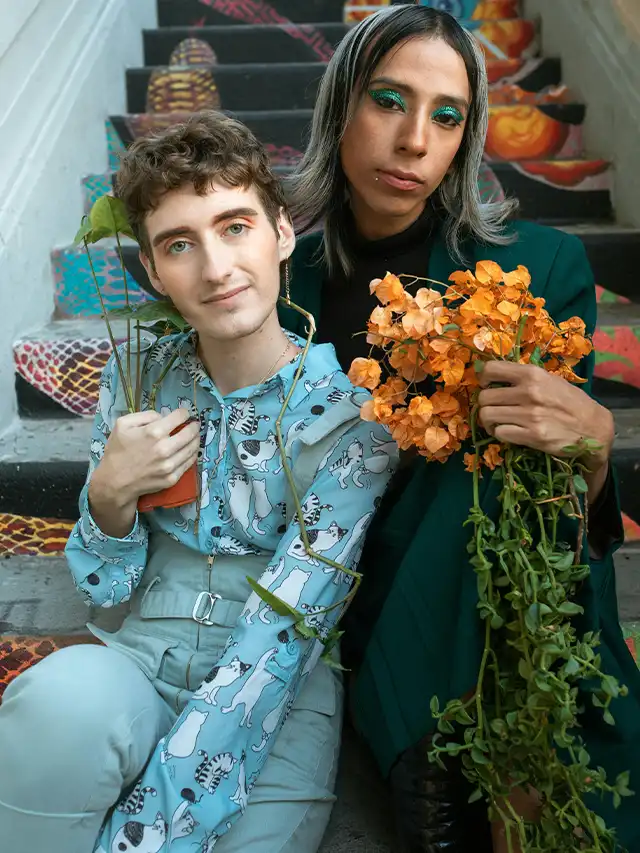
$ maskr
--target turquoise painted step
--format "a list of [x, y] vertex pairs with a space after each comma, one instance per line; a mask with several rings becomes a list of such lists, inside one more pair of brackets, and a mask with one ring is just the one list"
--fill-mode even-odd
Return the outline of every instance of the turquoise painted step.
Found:
[[92, 174], [85, 177], [82, 181], [84, 208], [85, 212], [88, 212], [97, 199], [104, 195], [112, 192], [112, 178], [113, 172], [109, 172]]
[[[57, 317], [64, 318], [97, 316], [102, 313], [102, 308], [92, 277], [88, 258], [83, 248], [77, 247], [66, 247], [52, 252], [52, 264], [55, 284], [54, 299]], [[125, 305], [125, 288], [120, 263], [115, 245], [111, 245], [106, 243], [91, 247], [91, 255], [106, 309], [111, 310]], [[128, 271], [127, 280], [130, 302], [136, 304], [146, 301], [149, 297], [139, 286]]]

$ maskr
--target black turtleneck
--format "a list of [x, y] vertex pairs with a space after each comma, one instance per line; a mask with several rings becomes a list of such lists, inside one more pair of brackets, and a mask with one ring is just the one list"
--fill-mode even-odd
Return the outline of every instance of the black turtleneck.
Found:
[[384, 277], [387, 271], [397, 274], [406, 274], [425, 277], [427, 273], [436, 217], [431, 209], [427, 209], [411, 226], [398, 234], [378, 240], [367, 240], [358, 233], [351, 212], [346, 212], [345, 237], [347, 253], [353, 263], [353, 271], [347, 278], [339, 274], [327, 280], [323, 287], [322, 302], [318, 326], [318, 341], [331, 343], [335, 346], [338, 361], [346, 373], [355, 357], [367, 357], [370, 349], [364, 334], [354, 335], [365, 330], [367, 321], [373, 309], [379, 304], [375, 296], [369, 293], [369, 284], [372, 279]]

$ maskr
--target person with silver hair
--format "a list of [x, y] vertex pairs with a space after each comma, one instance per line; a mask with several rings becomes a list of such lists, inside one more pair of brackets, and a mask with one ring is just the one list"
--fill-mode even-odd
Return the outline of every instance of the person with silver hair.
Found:
[[[333, 343], [343, 370], [369, 350], [361, 331], [376, 303], [368, 284], [390, 271], [446, 282], [453, 271], [491, 259], [507, 270], [522, 264], [530, 270], [534, 288], [557, 323], [578, 314], [592, 333], [596, 318], [594, 279], [581, 241], [572, 234], [515, 219], [517, 201], [483, 203], [478, 187], [489, 114], [488, 84], [483, 54], [473, 37], [445, 12], [414, 4], [386, 6], [351, 29], [336, 49], [321, 82], [307, 149], [289, 181], [288, 193], [294, 219], [305, 234], [293, 256], [291, 298], [317, 317], [319, 340]], [[490, 851], [493, 839], [484, 802], [468, 804], [471, 788], [454, 759], [445, 773], [426, 759], [434, 726], [428, 702], [436, 694], [441, 704], [474, 691], [483, 644], [475, 573], [470, 565], [463, 525], [470, 507], [471, 485], [459, 451], [445, 465], [429, 465], [408, 453], [381, 503], [367, 539], [362, 560], [364, 582], [347, 616], [343, 652], [351, 671], [352, 720], [389, 781], [401, 842], [408, 853]], [[605, 726], [601, 715], [588, 710], [582, 715], [583, 734], [594, 765], [606, 767], [609, 778], [640, 765], [640, 677], [619, 628], [612, 555], [624, 535], [609, 457], [615, 434], [612, 414], [589, 395], [592, 356], [582, 363], [583, 390], [534, 366], [495, 362], [484, 367], [480, 403], [482, 425], [498, 439], [556, 454], [581, 438], [593, 438], [600, 448], [588, 457], [589, 547], [591, 574], [581, 590], [585, 630], [600, 630], [602, 658], [607, 671], [629, 687], [630, 699], [616, 701], [616, 727]], [[640, 826], [631, 797], [616, 811], [610, 802], [590, 802], [629, 849], [640, 850]], [[496, 517], [495, 483], [487, 476], [481, 483], [483, 511]], [[300, 321], [285, 309], [282, 322], [293, 331], [302, 332]]]

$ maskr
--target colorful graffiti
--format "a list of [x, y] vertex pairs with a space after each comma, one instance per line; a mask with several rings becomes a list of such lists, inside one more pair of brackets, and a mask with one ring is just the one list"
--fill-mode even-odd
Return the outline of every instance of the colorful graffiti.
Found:
[[14, 348], [15, 371], [33, 387], [53, 400], [69, 412], [78, 415], [93, 415], [97, 405], [100, 377], [111, 351], [110, 342], [105, 332], [105, 338], [30, 340], [17, 341]]
[[0, 513], [0, 554], [4, 557], [8, 555], [19, 556], [54, 556], [62, 553], [73, 526], [72, 522]]
[[[429, 6], [446, 11], [459, 18], [470, 20], [498, 20], [518, 17], [518, 0], [423, 0], [419, 0], [419, 5]], [[344, 20], [349, 23], [358, 22], [382, 7], [392, 4], [398, 0], [349, 0], [345, 3]]]
[[622, 382], [636, 388], [640, 388], [640, 326], [618, 325], [620, 326], [599, 326], [594, 335], [593, 339], [596, 351], [596, 362], [595, 375], [601, 378]]
[[490, 111], [490, 118], [485, 151], [489, 159], [508, 160], [572, 159], [581, 155], [583, 146], [581, 125], [562, 121], [554, 117], [540, 107], [531, 105], [517, 105], [515, 106], [491, 106]]

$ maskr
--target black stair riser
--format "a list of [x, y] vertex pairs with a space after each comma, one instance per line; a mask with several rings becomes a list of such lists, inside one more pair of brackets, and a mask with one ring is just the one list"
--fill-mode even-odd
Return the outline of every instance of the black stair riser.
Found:
[[[266, 145], [273, 145], [279, 148], [292, 147], [299, 151], [304, 149], [312, 116], [312, 110], [290, 111], [286, 110], [273, 114], [262, 112], [242, 113], [236, 116], [251, 128], [258, 138]], [[133, 142], [134, 135], [126, 116], [110, 116], [115, 129], [126, 146]], [[224, 110], [226, 114], [235, 115], [232, 111]], [[176, 121], [181, 120], [185, 116], [177, 116]]]
[[[75, 521], [78, 517], [78, 498], [85, 481], [88, 465], [82, 462], [69, 462], [60, 461], [45, 463], [0, 463], [0, 513]], [[619, 480], [620, 495], [623, 511], [640, 524], [640, 490], [636, 487], [640, 473], [640, 448], [613, 451]]]
[[[278, 18], [271, 20], [265, 16], [259, 20], [244, 20], [218, 12], [199, 0], [158, 0], [158, 26], [193, 26], [201, 22], [208, 25], [240, 25], [248, 23], [279, 23]], [[320, 21], [343, 22], [344, 0], [271, 0], [269, 6], [281, 17], [296, 23], [312, 23]], [[230, 10], [232, 6], [249, 10], [253, 7], [258, 7], [258, 3], [238, 2], [233, 3], [229, 0], [226, 5]]]
[[[283, 65], [265, 64], [248, 67], [228, 66], [211, 69], [211, 81], [215, 80], [215, 89], [207, 87], [207, 92], [211, 97], [210, 107], [215, 108], [220, 105], [229, 110], [238, 111], [313, 109], [319, 84], [325, 69], [322, 63], [306, 63]], [[126, 77], [128, 111], [135, 114], [147, 112], [147, 92], [152, 76], [161, 73], [153, 69], [128, 69]], [[161, 112], [171, 112], [171, 101], [167, 101], [164, 109], [155, 109]], [[168, 71], [168, 75], [177, 78], [180, 72]]]
[[15, 387], [18, 409], [18, 415], [22, 418], [49, 419], [74, 419], [80, 416], [69, 411], [54, 400], [25, 380], [20, 374], [15, 373]]
[[636, 302], [640, 302], [640, 235], [636, 233], [610, 233], [606, 230], [599, 233], [591, 233], [579, 235], [583, 242], [593, 270], [596, 282], [607, 289]]
[[16, 463], [0, 463], [0, 513], [64, 520], [75, 520], [78, 516], [78, 499], [87, 475], [88, 463], [57, 461], [46, 463], [38, 462]]
[[629, 409], [636, 408], [640, 410], [640, 389], [621, 382], [595, 377], [593, 381], [593, 394], [600, 403], [610, 409]]
[[[296, 38], [279, 26], [269, 27], [267, 32], [263, 26], [246, 25], [241, 27], [203, 28], [172, 28], [153, 30], [145, 30], [143, 34], [145, 66], [169, 66], [172, 53], [179, 44], [189, 38], [196, 38], [208, 44], [214, 50], [218, 64], [228, 64], [254, 62], [312, 62], [318, 59], [313, 47], [300, 38]], [[316, 24], [314, 29], [329, 43], [335, 47], [349, 28], [341, 23]]]

